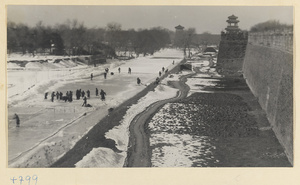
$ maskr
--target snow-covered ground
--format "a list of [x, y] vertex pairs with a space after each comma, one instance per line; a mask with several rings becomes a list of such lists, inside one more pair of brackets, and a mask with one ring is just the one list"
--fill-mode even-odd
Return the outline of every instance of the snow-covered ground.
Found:
[[[48, 68], [35, 63], [34, 65], [29, 63], [31, 67], [25, 70], [8, 70], [8, 158], [10, 167], [47, 167], [61, 156], [67, 151], [102, 118], [107, 114], [108, 108], [117, 106], [121, 103], [130, 98], [145, 88], [146, 85], [154, 81], [162, 67], [170, 69], [175, 65], [172, 64], [173, 60], [177, 63], [181, 61], [182, 57], [182, 51], [170, 49], [166, 49], [151, 56], [141, 57], [127, 61], [111, 62], [95, 67], [79, 64], [62, 68]], [[64, 93], [71, 90], [75, 96], [76, 89], [91, 90], [91, 98], [87, 101], [93, 107], [81, 107], [83, 100], [75, 100], [71, 103], [55, 100], [51, 102], [49, 96], [45, 101], [44, 96], [44, 92], [60, 91]], [[116, 160], [111, 161], [107, 160], [107, 167], [120, 166], [125, 157], [126, 139], [118, 137], [121, 136], [128, 137], [128, 131], [123, 125], [127, 123], [122, 123], [119, 127], [112, 130], [107, 133], [107, 137], [112, 138], [118, 143], [118, 148], [122, 149], [125, 153], [112, 155]], [[172, 91], [166, 87], [162, 87], [154, 92], [148, 97], [155, 97], [146, 101], [145, 105], [158, 100], [157, 97], [162, 98], [166, 98], [173, 96]], [[95, 87], [104, 90], [107, 94], [106, 101], [102, 102], [95, 94]], [[21, 126], [16, 129], [13, 117], [14, 112], [19, 115], [21, 122]], [[94, 156], [106, 155], [112, 152], [106, 149], [101, 151], [101, 155], [97, 151], [100, 149], [95, 149], [90, 153], [96, 153]], [[109, 68], [115, 75], [108, 75], [106, 80], [102, 75], [105, 68]], [[142, 80], [142, 85], [136, 85], [136, 79], [138, 77]], [[127, 71], [130, 66], [132, 73], [128, 75]], [[94, 79], [90, 80], [90, 73], [94, 74]], [[167, 96], [158, 96], [154, 93], [160, 93]], [[121, 67], [121, 73], [118, 73], [118, 67]], [[78, 166], [85, 166], [82, 161]], [[131, 119], [124, 117], [125, 122]], [[134, 111], [140, 111], [140, 108]]]
[[[212, 163], [214, 164], [220, 162], [212, 155], [215, 148], [211, 142], [209, 137], [205, 136], [192, 135], [188, 134], [190, 128], [196, 120], [193, 120], [191, 115], [193, 111], [198, 111], [198, 105], [190, 104], [168, 103], [157, 112], [149, 123], [150, 135], [150, 146], [152, 150], [151, 162], [153, 167], [199, 167], [208, 166]], [[209, 62], [205, 61], [193, 61], [192, 66], [197, 67], [200, 72], [193, 75], [192, 77], [188, 78], [186, 84], [190, 86], [190, 91], [188, 95], [198, 92], [207, 93], [212, 93], [203, 89], [206, 87], [215, 86], [218, 79], [213, 79], [216, 77], [220, 77], [213, 68], [208, 67]], [[172, 75], [172, 78], [168, 77], [163, 81], [174, 80], [178, 80], [183, 75], [194, 73], [190, 71], [182, 71], [182, 73]]]
[[195, 120], [192, 120], [190, 116], [190, 111], [200, 111], [197, 109], [197, 105], [191, 104], [168, 103], [152, 118], [149, 124], [150, 132], [150, 145], [152, 149], [153, 147], [151, 162], [153, 167], [182, 167], [203, 166], [207, 166], [208, 162], [212, 162], [216, 163], [218, 162], [215, 158], [214, 160], [213, 151], [215, 148], [211, 143], [210, 138], [206, 136], [200, 136], [187, 134], [190, 128]]

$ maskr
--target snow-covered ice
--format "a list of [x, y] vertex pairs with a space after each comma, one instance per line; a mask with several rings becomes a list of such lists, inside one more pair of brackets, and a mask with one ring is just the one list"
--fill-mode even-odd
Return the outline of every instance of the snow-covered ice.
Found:
[[[107, 114], [108, 108], [117, 106], [121, 103], [130, 98], [145, 88], [144, 85], [137, 86], [136, 81], [137, 76], [141, 79], [143, 84], [153, 83], [162, 67], [170, 69], [176, 65], [172, 65], [173, 59], [176, 63], [180, 62], [183, 56], [182, 51], [171, 49], [166, 49], [151, 56], [141, 57], [127, 61], [108, 61], [108, 63], [94, 67], [76, 63], [76, 65], [70, 61], [65, 61], [58, 63], [59, 65], [55, 67], [56, 63], [40, 63], [28, 62], [27, 67], [19, 67], [23, 70], [16, 70], [12, 67], [19, 68], [13, 63], [8, 63], [8, 84], [8, 155], [10, 167], [47, 167], [67, 151], [90, 129], [102, 118]], [[47, 100], [44, 99], [44, 92], [60, 91], [64, 93], [70, 90], [74, 92], [80, 88], [84, 90], [91, 89], [91, 97], [87, 102], [93, 106], [91, 108], [81, 107], [83, 100], [74, 100], [70, 103], [66, 103], [55, 99], [52, 103], [49, 95]], [[112, 130], [106, 136], [115, 139], [119, 149], [124, 149], [128, 142], [115, 136], [120, 133]], [[95, 88], [106, 90], [107, 95], [105, 103], [100, 101], [95, 95]], [[16, 128], [13, 118], [13, 113], [18, 113], [21, 121], [21, 127]], [[116, 75], [109, 75], [105, 81], [102, 75], [106, 67], [110, 68], [110, 72], [114, 72]], [[32, 57], [24, 57], [16, 58], [11, 57], [9, 61], [16, 60], [31, 61]], [[173, 96], [171, 91], [166, 86], [161, 94], [168, 94], [168, 96]], [[126, 73], [129, 66], [132, 70], [132, 74]], [[94, 80], [90, 80], [90, 73], [94, 73]], [[57, 145], [43, 145], [54, 141]], [[145, 100], [149, 103], [156, 101], [154, 97], [154, 100]], [[154, 92], [153, 96], [157, 96], [158, 90]], [[44, 156], [48, 160], [39, 160]], [[46, 58], [54, 60], [55, 56]], [[126, 128], [120, 126], [117, 130]], [[120, 65], [121, 73], [117, 70]], [[124, 137], [129, 135], [125, 132]], [[166, 97], [160, 95], [161, 99]], [[83, 113], [87, 115], [82, 117]]]

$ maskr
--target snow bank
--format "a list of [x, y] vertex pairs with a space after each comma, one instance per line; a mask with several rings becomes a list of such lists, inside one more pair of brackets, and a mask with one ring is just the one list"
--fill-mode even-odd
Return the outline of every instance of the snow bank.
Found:
[[80, 161], [75, 164], [76, 167], [79, 168], [85, 168], [112, 167], [123, 167], [125, 160], [127, 152], [117, 153], [112, 150], [108, 148], [101, 147], [99, 148], [95, 148]]
[[21, 69], [23, 68], [18, 65], [19, 64], [13, 63], [8, 63], [7, 65], [7, 69]]
[[[76, 167], [96, 167], [100, 163], [98, 167], [123, 167], [124, 163], [127, 153], [127, 149], [129, 141], [129, 128], [130, 124], [134, 117], [146, 109], [150, 105], [158, 101], [174, 97], [176, 96], [178, 90], [164, 85], [159, 85], [154, 91], [148, 92], [148, 94], [139, 100], [137, 104], [133, 105], [127, 110], [126, 114], [121, 122], [121, 124], [108, 131], [104, 136], [108, 139], [113, 139], [116, 143], [117, 148], [123, 152], [119, 153], [116, 153], [109, 149], [99, 148], [95, 149], [89, 154], [76, 164]], [[92, 164], [96, 162], [98, 164]]]
[[129, 126], [134, 117], [145, 110], [148, 106], [158, 101], [170, 98], [175, 97], [178, 90], [170, 87], [166, 86], [159, 85], [155, 90], [150, 92], [145, 96], [139, 100], [137, 104], [131, 106], [127, 111], [120, 125], [115, 127], [111, 130], [107, 132], [105, 136], [106, 136], [107, 139], [112, 139], [116, 141], [116, 146], [119, 150], [124, 151], [126, 151], [129, 140]]

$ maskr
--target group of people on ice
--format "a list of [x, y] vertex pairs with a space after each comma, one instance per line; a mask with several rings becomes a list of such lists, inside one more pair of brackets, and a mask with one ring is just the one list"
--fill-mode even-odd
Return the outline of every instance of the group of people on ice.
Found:
[[[58, 90], [56, 93], [54, 92], [51, 93], [51, 101], [54, 102], [54, 100], [55, 96], [57, 100], [62, 100], [66, 102], [68, 101], [71, 102], [73, 101], [73, 92], [71, 91], [67, 91], [65, 97], [62, 92], [58, 92]], [[81, 97], [84, 101], [84, 102], [82, 106], [87, 106], [87, 99], [89, 99], [91, 94], [90, 90], [85, 91], [80, 89], [77, 89], [76, 92], [76, 98], [78, 101]], [[96, 90], [96, 96], [99, 96], [100, 93], [101, 99], [103, 102], [105, 99], [106, 93], [102, 88], [99, 94], [99, 91], [97, 87]], [[46, 91], [44, 99], [47, 99], [48, 93]]]

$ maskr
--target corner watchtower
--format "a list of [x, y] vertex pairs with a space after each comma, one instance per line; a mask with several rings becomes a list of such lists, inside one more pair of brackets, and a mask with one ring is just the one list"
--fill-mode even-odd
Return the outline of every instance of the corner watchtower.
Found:
[[239, 32], [240, 30], [238, 26], [238, 24], [239, 20], [238, 19], [237, 21], [238, 17], [234, 15], [230, 15], [232, 16], [229, 16], [227, 21], [226, 21], [228, 24], [227, 28], [224, 29], [229, 33]]
[[246, 31], [242, 31], [237, 24], [241, 21], [239, 21], [237, 16], [233, 15], [231, 15], [226, 22], [228, 23], [227, 27], [224, 29], [227, 31], [222, 31], [221, 34], [221, 40], [219, 46], [219, 50], [217, 62], [217, 72], [220, 74], [228, 76], [240, 76], [242, 73], [242, 68], [247, 44], [248, 40], [248, 34]]

